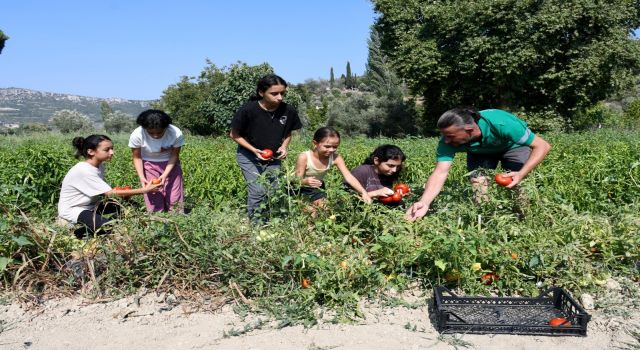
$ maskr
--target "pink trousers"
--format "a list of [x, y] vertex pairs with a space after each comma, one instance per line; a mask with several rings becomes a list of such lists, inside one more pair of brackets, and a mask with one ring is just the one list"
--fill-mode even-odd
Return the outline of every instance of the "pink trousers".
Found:
[[[178, 161], [165, 180], [165, 182], [158, 192], [154, 193], [148, 193], [144, 195], [145, 203], [148, 210], [152, 212], [163, 211], [173, 211], [182, 213], [184, 210], [183, 201], [184, 203], [184, 191], [182, 173], [180, 163]], [[166, 168], [168, 162], [161, 162], [143, 161], [144, 173], [147, 180], [149, 180], [160, 177]]]

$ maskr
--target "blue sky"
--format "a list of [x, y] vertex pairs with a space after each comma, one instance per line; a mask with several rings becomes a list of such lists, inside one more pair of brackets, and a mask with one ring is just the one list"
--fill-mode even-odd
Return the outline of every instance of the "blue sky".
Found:
[[119, 97], [133, 99], [157, 99], [164, 89], [184, 75], [197, 75], [206, 65], [207, 58], [220, 67], [240, 61], [253, 65], [267, 62], [287, 81], [298, 84], [309, 78], [328, 78], [331, 66], [337, 76], [344, 74], [349, 60], [353, 74], [361, 75], [364, 71], [367, 57], [367, 41], [375, 16], [372, 5], [368, 0], [289, 0], [271, 1], [239, 0], [232, 1], [210, 0], [167, 1], [163, 0], [71, 0], [65, 1], [22, 0], [3, 2], [0, 14], [0, 30], [10, 37], [0, 57], [0, 87], [14, 87], [98, 97]]

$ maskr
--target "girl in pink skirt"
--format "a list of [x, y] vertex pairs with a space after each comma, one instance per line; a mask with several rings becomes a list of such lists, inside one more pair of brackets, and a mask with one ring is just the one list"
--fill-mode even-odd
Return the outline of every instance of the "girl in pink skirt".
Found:
[[136, 121], [139, 126], [131, 133], [128, 146], [133, 150], [133, 163], [142, 186], [146, 186], [150, 182], [161, 183], [160, 191], [146, 194], [145, 199], [146, 208], [150, 211], [170, 211], [183, 212], [184, 191], [182, 173], [179, 157], [180, 149], [184, 144], [184, 137], [180, 129], [173, 125], [170, 116], [160, 110], [150, 109], [143, 112], [138, 116]]

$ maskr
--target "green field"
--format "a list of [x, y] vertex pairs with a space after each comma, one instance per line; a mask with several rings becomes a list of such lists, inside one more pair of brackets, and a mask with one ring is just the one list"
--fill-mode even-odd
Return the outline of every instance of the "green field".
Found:
[[[364, 298], [385, 299], [386, 290], [401, 290], [417, 283], [423, 288], [442, 283], [472, 293], [537, 295], [539, 286], [559, 285], [575, 292], [598, 289], [611, 276], [625, 276], [637, 280], [640, 251], [640, 132], [600, 130], [586, 133], [544, 135], [554, 147], [548, 157], [522, 184], [529, 200], [524, 219], [515, 214], [515, 193], [492, 184], [489, 201], [480, 205], [473, 204], [463, 156], [456, 160], [444, 190], [432, 206], [432, 212], [419, 222], [409, 223], [403, 219], [404, 210], [361, 203], [355, 194], [341, 190], [339, 172], [334, 171], [328, 178], [330, 208], [314, 220], [303, 210], [305, 205], [284, 195], [284, 187], [270, 198], [271, 220], [267, 227], [252, 228], [246, 219], [244, 181], [235, 161], [235, 144], [226, 138], [189, 137], [181, 155], [189, 215], [147, 214], [141, 209], [141, 198], [126, 204], [126, 218], [117, 223], [112, 236], [80, 241], [72, 237], [69, 230], [55, 226], [57, 196], [63, 176], [75, 162], [69, 136], [53, 135], [17, 138], [5, 137], [0, 142], [0, 265], [2, 289], [25, 299], [78, 291], [92, 297], [107, 298], [135, 292], [141, 288], [164, 290], [214, 306], [234, 298], [252, 300], [251, 305], [287, 323], [315, 323], [318, 306], [334, 311], [338, 321], [360, 316], [356, 304]], [[416, 199], [433, 167], [436, 139], [344, 139], [339, 149], [350, 168], [359, 164], [378, 143], [398, 144], [408, 156], [402, 179], [414, 190], [409, 203]], [[107, 181], [113, 186], [137, 185], [125, 134], [114, 138], [116, 155], [106, 166]], [[291, 174], [296, 154], [308, 148], [310, 141], [295, 137], [283, 172]], [[86, 271], [78, 275], [64, 265], [71, 259], [81, 261]], [[483, 284], [479, 278], [490, 271], [500, 277], [491, 285]], [[309, 288], [300, 287], [304, 277], [310, 280]]]

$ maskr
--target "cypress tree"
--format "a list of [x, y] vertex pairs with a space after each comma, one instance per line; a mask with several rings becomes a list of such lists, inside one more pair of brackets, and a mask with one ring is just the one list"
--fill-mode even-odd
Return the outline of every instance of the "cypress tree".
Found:
[[335, 80], [333, 67], [331, 67], [330, 72], [330, 81], [329, 79], [330, 84], [330, 88], [333, 88], [335, 83]]

